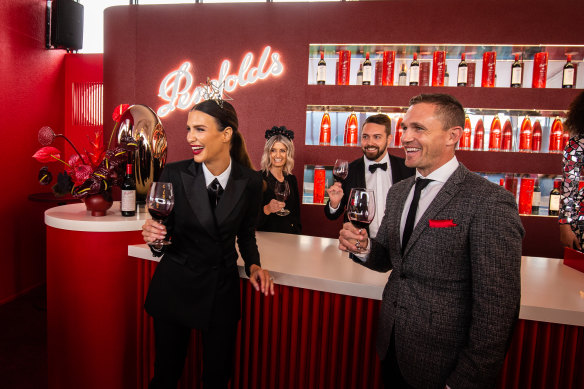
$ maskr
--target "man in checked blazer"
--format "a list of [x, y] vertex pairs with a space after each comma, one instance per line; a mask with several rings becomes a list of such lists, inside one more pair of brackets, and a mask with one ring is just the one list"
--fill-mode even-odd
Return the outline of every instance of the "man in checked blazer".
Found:
[[416, 176], [394, 184], [388, 192], [385, 212], [377, 237], [369, 239], [366, 232], [346, 223], [340, 233], [340, 249], [361, 252], [355, 256], [367, 267], [382, 272], [392, 270], [383, 292], [376, 346], [381, 360], [383, 380], [386, 388], [488, 388], [494, 386], [506, 353], [520, 306], [520, 271], [523, 230], [514, 198], [510, 193], [465, 168], [455, 157], [455, 148], [461, 136], [465, 116], [461, 104], [450, 95], [436, 94], [415, 96], [404, 118], [402, 140], [406, 155], [406, 166], [416, 167]]

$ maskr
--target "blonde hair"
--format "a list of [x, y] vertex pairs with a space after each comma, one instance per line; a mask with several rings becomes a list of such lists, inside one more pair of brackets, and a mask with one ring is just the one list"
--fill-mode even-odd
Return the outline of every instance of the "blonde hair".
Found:
[[267, 173], [271, 167], [272, 163], [270, 157], [270, 151], [275, 143], [279, 142], [283, 144], [286, 148], [286, 163], [283, 168], [283, 172], [287, 174], [291, 174], [294, 166], [294, 145], [292, 141], [286, 137], [282, 135], [276, 135], [271, 137], [266, 141], [261, 159], [260, 166], [261, 170], [265, 173]]

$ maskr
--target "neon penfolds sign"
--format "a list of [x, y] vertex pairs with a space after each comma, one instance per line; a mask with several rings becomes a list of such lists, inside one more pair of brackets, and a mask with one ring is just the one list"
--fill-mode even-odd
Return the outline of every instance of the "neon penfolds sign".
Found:
[[[277, 76], [283, 73], [283, 66], [278, 52], [271, 52], [271, 46], [266, 46], [263, 51], [256, 66], [253, 66], [254, 56], [251, 52], [246, 53], [240, 64], [237, 73], [231, 73], [232, 66], [230, 61], [226, 59], [220, 64], [218, 79], [213, 79], [209, 82], [223, 94], [224, 91], [228, 93], [234, 91], [238, 86], [243, 87], [272, 76]], [[207, 86], [197, 83], [192, 72], [192, 64], [186, 61], [177, 69], [170, 72], [164, 77], [160, 85], [158, 96], [167, 103], [158, 108], [157, 113], [160, 117], [164, 117], [176, 109], [186, 110], [203, 100]]]

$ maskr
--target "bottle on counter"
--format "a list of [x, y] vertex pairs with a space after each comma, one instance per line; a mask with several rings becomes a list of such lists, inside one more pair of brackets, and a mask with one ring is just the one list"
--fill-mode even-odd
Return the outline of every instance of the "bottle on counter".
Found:
[[319, 140], [319, 145], [323, 146], [327, 146], [330, 145], [331, 141], [331, 121], [329, 113], [326, 110], [321, 120]]
[[573, 88], [574, 86], [574, 66], [572, 63], [572, 55], [568, 53], [567, 57], [567, 61], [563, 68], [562, 87], [563, 88]]
[[458, 66], [457, 83], [457, 87], [462, 87], [467, 86], [468, 80], [468, 66], [466, 62], [466, 54], [462, 52], [461, 56], [461, 60]]
[[356, 84], [358, 85], [362, 85], [364, 84], [363, 79], [363, 64], [360, 64], [357, 74], [356, 79]]
[[419, 63], [417, 59], [417, 53], [413, 53], [413, 59], [410, 65], [410, 78], [409, 85], [412, 86], [418, 86], [419, 84], [420, 72], [420, 67]]
[[513, 147], [512, 142], [513, 136], [513, 132], [511, 123], [509, 119], [507, 119], [504, 124], [503, 126], [501, 138], [501, 151], [512, 151]]
[[489, 151], [501, 151], [501, 125], [500, 120], [496, 114], [491, 124], [489, 143]]
[[324, 59], [324, 51], [320, 51], [320, 59], [317, 66], [317, 84], [320, 85], [324, 85], [326, 82], [326, 62]]
[[136, 185], [134, 176], [133, 171], [133, 166], [130, 162], [126, 166], [126, 173], [122, 182], [121, 187], [121, 212], [122, 216], [128, 217], [135, 216], [136, 212]]
[[536, 179], [535, 182], [533, 191], [532, 204], [532, 214], [535, 215], [539, 215], [539, 211], [541, 200], [541, 189], [539, 183], [539, 179]]
[[523, 74], [523, 63], [519, 61], [519, 54], [515, 54], [515, 58], [514, 61], [511, 66], [511, 81], [510, 86], [513, 87], [518, 88], [522, 86]]
[[[520, 131], [519, 152], [532, 152], [532, 147], [533, 129], [528, 115], [526, 115], [522, 122]], [[540, 142], [541, 140], [541, 134], [540, 136]]]
[[553, 188], [550, 193], [549, 202], [549, 208], [548, 215], [553, 216], [558, 216], [559, 214], [560, 198], [560, 192], [559, 187], [560, 189], [561, 180], [554, 180], [553, 187]]
[[533, 126], [532, 147], [532, 151], [535, 152], [541, 152], [542, 136], [542, 128], [540, 123], [539, 120], [536, 120]]
[[371, 85], [372, 77], [372, 64], [370, 60], [370, 55], [368, 51], [366, 54], [366, 58], [362, 65], [362, 85]]
[[406, 86], [407, 84], [407, 78], [406, 67], [405, 63], [401, 65], [401, 69], [398, 78], [398, 85], [401, 86]]

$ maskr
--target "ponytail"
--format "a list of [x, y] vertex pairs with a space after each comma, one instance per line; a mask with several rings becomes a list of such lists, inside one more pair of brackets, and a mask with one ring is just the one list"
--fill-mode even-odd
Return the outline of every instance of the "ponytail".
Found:
[[231, 139], [230, 156], [240, 164], [253, 170], [255, 170], [252, 162], [247, 151], [245, 141], [242, 135], [239, 131], [233, 131], [232, 137]]

